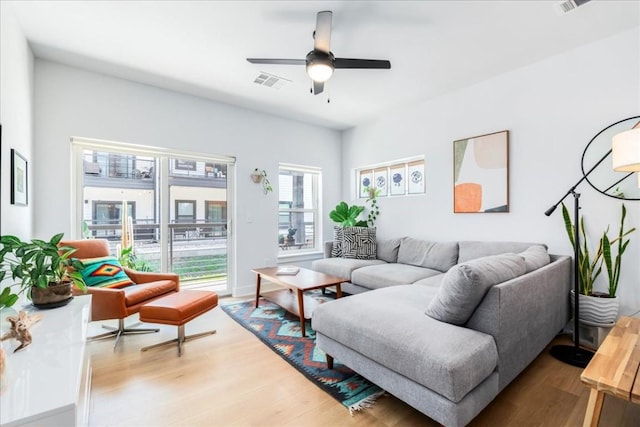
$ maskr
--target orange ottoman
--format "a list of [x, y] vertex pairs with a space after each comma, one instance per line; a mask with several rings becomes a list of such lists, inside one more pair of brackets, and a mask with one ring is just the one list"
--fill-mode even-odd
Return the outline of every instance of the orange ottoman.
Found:
[[194, 290], [188, 290], [171, 294], [153, 301], [141, 307], [139, 313], [140, 320], [143, 322], [165, 324], [178, 326], [178, 338], [142, 348], [143, 351], [177, 342], [178, 346], [178, 355], [181, 356], [182, 350], [182, 343], [189, 340], [198, 338], [216, 333], [215, 330], [210, 331], [189, 336], [185, 336], [185, 332], [184, 328], [186, 323], [206, 312], [214, 308], [218, 305], [218, 294], [212, 291]]

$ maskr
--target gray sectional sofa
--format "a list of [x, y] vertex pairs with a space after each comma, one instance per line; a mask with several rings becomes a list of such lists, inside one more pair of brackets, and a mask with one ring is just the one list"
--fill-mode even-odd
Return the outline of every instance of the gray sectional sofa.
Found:
[[364, 260], [329, 257], [312, 262], [314, 270], [349, 278], [350, 282], [343, 284], [343, 290], [358, 294], [323, 304], [314, 311], [312, 325], [316, 332], [316, 345], [334, 358], [433, 419], [446, 426], [464, 426], [478, 414], [523, 370], [527, 367], [565, 325], [569, 318], [569, 291], [571, 283], [571, 259], [566, 256], [547, 255], [545, 245], [516, 242], [432, 242], [409, 238], [378, 241], [377, 259]]

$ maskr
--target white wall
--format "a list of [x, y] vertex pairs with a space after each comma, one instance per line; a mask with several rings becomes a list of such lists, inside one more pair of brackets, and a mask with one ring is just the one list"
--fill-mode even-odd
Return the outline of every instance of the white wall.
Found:
[[[352, 198], [355, 184], [352, 169], [359, 167], [422, 154], [426, 156], [427, 191], [425, 196], [382, 198], [379, 203], [381, 213], [378, 223], [378, 234], [383, 237], [411, 235], [437, 240], [504, 240], [546, 242], [552, 253], [572, 254], [572, 249], [565, 233], [560, 209], [548, 218], [543, 213], [561, 198], [581, 177], [580, 162], [584, 147], [598, 131], [615, 121], [640, 114], [640, 32], [637, 28], [450, 94], [390, 114], [383, 118], [347, 131], [343, 134], [343, 197]], [[453, 214], [453, 144], [453, 140], [504, 130], [510, 130], [510, 213]], [[601, 195], [584, 183], [580, 186], [582, 210], [592, 235], [599, 237], [609, 223], [617, 231], [621, 202]], [[640, 230], [633, 235], [623, 261], [623, 269], [618, 293], [623, 314], [640, 310]], [[629, 226], [640, 226], [640, 202], [627, 202]], [[572, 197], [565, 202], [572, 206]]]
[[[12, 234], [24, 239], [31, 237], [32, 232], [33, 192], [33, 137], [32, 133], [33, 121], [33, 55], [15, 17], [11, 4], [0, 2], [0, 124], [2, 124], [2, 142], [0, 148], [0, 234]], [[27, 159], [29, 176], [28, 207], [10, 205], [10, 154], [12, 147]]]
[[[235, 195], [236, 199], [235, 226], [237, 271], [234, 295], [253, 293], [256, 279], [250, 270], [277, 258], [278, 219], [277, 214], [277, 179], [271, 179], [275, 191], [265, 196], [261, 186], [251, 182], [250, 173], [256, 168], [265, 169], [271, 177], [277, 176], [279, 161], [321, 167], [325, 175], [323, 206], [334, 206], [340, 198], [340, 134], [336, 131], [308, 125], [161, 89], [37, 59], [35, 63], [35, 106], [34, 207], [35, 211], [34, 234], [43, 238], [62, 231], [71, 236], [70, 136], [83, 137], [233, 156], [237, 158]], [[331, 238], [331, 230], [326, 230], [326, 238]]]

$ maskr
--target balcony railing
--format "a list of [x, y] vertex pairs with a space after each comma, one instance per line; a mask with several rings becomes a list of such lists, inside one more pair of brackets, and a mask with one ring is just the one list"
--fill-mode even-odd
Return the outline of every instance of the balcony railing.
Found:
[[[191, 223], [176, 223], [168, 225], [168, 241], [169, 261], [168, 270], [178, 274], [184, 284], [199, 282], [223, 282], [227, 280], [227, 229], [226, 222], [215, 222], [203, 220], [197, 220]], [[160, 242], [161, 232], [159, 224], [150, 221], [138, 220], [133, 224], [134, 246], [136, 257], [140, 260], [144, 260], [152, 271], [160, 271]], [[90, 221], [86, 221], [91, 237], [108, 239], [112, 253], [117, 253], [117, 247], [120, 243], [122, 228], [119, 220], [115, 220], [108, 224], [95, 224]]]

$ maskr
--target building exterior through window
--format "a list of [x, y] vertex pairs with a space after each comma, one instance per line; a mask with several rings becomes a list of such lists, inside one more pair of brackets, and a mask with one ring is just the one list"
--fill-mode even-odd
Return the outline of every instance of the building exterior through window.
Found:
[[[129, 223], [133, 230], [134, 249], [138, 260], [152, 271], [170, 271], [180, 274], [182, 286], [218, 286], [217, 290], [224, 292], [228, 290], [227, 209], [227, 176], [229, 163], [205, 159], [183, 158], [179, 155], [135, 153], [119, 151], [117, 143], [114, 148], [99, 149], [79, 143], [79, 154], [82, 164], [82, 176], [76, 178], [77, 185], [81, 186], [82, 198], [81, 219], [85, 238], [104, 238], [109, 241], [114, 255], [118, 254], [124, 223]], [[163, 167], [167, 177], [162, 189], [160, 176]], [[162, 222], [161, 215], [168, 211], [168, 217]], [[122, 214], [126, 205], [126, 219]]]
[[281, 164], [279, 168], [279, 213], [278, 246], [281, 254], [290, 254], [294, 251], [300, 252], [320, 250], [320, 245], [317, 236], [321, 236], [319, 210], [321, 170], [317, 168], [293, 165]]

